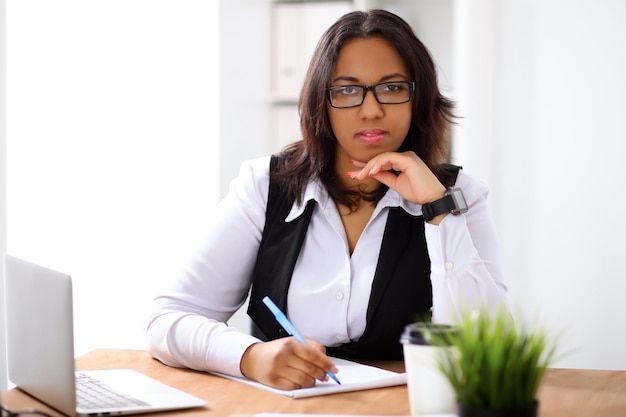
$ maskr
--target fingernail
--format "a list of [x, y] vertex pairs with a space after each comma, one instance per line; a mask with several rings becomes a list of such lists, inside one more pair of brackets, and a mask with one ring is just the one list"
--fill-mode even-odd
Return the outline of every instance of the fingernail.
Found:
[[357, 176], [355, 175], [350, 172], [346, 172], [345, 175], [345, 176], [349, 177], [353, 179]]

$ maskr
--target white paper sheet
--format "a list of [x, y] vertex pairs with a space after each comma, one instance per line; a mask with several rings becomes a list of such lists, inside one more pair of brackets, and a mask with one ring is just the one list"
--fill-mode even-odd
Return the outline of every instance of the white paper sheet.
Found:
[[283, 390], [272, 388], [246, 378], [236, 377], [219, 373], [215, 374], [291, 398], [301, 398], [368, 389], [406, 384], [406, 373], [398, 373], [338, 358], [332, 358], [339, 371], [336, 375], [341, 382], [341, 386], [331, 379], [327, 382], [317, 381], [316, 385], [310, 388], [305, 388], [293, 390]]

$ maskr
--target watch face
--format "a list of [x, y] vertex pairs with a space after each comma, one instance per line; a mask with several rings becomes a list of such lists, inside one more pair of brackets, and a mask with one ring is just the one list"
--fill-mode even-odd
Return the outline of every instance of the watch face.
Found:
[[454, 214], [464, 213], [467, 212], [468, 208], [467, 204], [461, 189], [459, 188], [452, 188], [449, 192], [454, 202], [456, 208], [453, 211]]

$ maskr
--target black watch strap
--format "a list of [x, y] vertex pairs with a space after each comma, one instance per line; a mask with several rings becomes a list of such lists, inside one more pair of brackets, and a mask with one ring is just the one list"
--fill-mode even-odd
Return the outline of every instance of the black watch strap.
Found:
[[444, 197], [433, 202], [422, 205], [422, 211], [424, 220], [427, 222], [431, 221], [436, 216], [446, 213], [451, 213], [456, 215], [462, 213], [466, 213], [468, 210], [468, 206], [462, 191], [459, 187], [450, 187], [446, 192]]
[[455, 203], [451, 195], [446, 195], [439, 199], [429, 203], [422, 205], [422, 210], [424, 221], [428, 222], [437, 216], [445, 213], [449, 213], [456, 209]]

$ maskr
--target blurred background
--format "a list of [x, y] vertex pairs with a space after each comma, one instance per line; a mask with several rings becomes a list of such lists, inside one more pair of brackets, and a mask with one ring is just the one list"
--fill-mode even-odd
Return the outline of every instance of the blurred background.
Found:
[[[0, 250], [71, 274], [74, 279], [76, 355], [98, 348], [144, 348], [143, 322], [148, 304], [160, 287], [175, 275], [201, 236], [203, 227], [244, 160], [272, 153], [299, 137], [296, 99], [310, 55], [321, 33], [343, 13], [356, 9], [385, 8], [404, 17], [430, 50], [438, 65], [440, 88], [456, 102], [460, 120], [453, 133], [452, 161], [490, 185], [492, 210], [498, 230], [511, 303], [519, 319], [544, 323], [561, 336], [563, 355], [554, 366], [626, 370], [626, 265], [621, 263], [626, 252], [626, 228], [623, 160], [626, 156], [626, 136], [623, 125], [626, 91], [626, 2], [619, 0], [376, 0], [347, 1], [195, 0], [32, 0], [0, 1]], [[0, 319], [0, 388], [5, 387], [4, 323]], [[245, 330], [249, 325], [245, 313], [239, 312], [230, 323]]]

